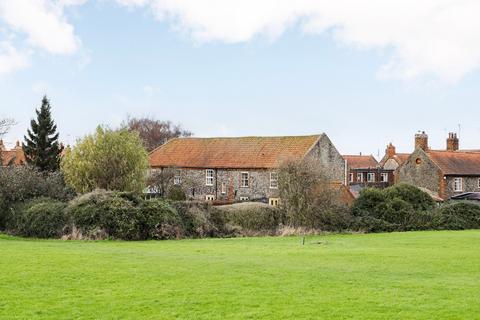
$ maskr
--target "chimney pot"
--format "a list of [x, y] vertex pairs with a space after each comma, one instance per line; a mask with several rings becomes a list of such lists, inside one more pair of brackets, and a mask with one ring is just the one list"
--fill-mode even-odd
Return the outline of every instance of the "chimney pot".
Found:
[[459, 149], [459, 141], [458, 137], [456, 133], [450, 132], [448, 137], [447, 139], [447, 143], [446, 147], [447, 151], [458, 151]]
[[428, 136], [425, 132], [425, 131], [420, 132], [422, 133], [417, 133], [415, 136], [415, 150], [419, 148], [425, 151], [427, 151], [429, 150], [428, 141]]

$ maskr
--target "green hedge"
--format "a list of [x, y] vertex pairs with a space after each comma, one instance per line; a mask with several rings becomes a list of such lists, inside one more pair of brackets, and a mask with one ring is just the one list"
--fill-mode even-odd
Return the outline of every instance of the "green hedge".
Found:
[[61, 236], [67, 223], [67, 219], [64, 212], [66, 204], [60, 201], [48, 198], [39, 198], [16, 205], [9, 214], [7, 222], [8, 228], [15, 234], [28, 237], [47, 238], [57, 238]]

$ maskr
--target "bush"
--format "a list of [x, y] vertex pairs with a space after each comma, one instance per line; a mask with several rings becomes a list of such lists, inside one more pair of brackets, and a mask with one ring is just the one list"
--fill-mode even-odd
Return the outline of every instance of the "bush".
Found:
[[152, 200], [147, 200], [142, 203], [139, 209], [141, 213], [140, 216], [140, 221], [141, 237], [144, 239], [179, 239], [185, 234], [182, 219], [178, 213], [170, 204], [163, 200], [159, 199], [150, 199]]
[[20, 166], [14, 167], [0, 168], [0, 196], [6, 204], [13, 204], [40, 197], [45, 197], [65, 201], [72, 199], [75, 194], [72, 189], [68, 188], [65, 183], [60, 172], [41, 172], [30, 166]]
[[186, 237], [200, 238], [205, 237], [221, 237], [226, 235], [227, 233], [225, 222], [222, 215], [208, 203], [191, 201], [181, 201], [171, 203], [178, 213], [182, 220], [182, 223]]
[[280, 209], [263, 204], [257, 203], [241, 203], [243, 204], [230, 205], [216, 208], [224, 221], [225, 225], [229, 225], [230, 230], [238, 230], [235, 232], [241, 232], [245, 234], [257, 233], [268, 234], [272, 234], [277, 231], [278, 228], [285, 223], [285, 215]]
[[72, 228], [78, 229], [83, 236], [89, 238], [96, 238], [109, 236], [116, 239], [133, 240], [160, 239], [172, 239], [181, 237], [183, 233], [182, 222], [177, 212], [167, 201], [159, 199], [148, 200], [144, 200], [134, 193], [114, 192], [98, 190], [79, 197], [71, 201], [66, 211], [69, 216]]
[[[378, 189], [368, 188], [361, 191], [360, 196], [355, 202], [352, 208], [353, 215], [357, 218], [356, 224], [362, 230], [366, 230], [374, 232], [388, 231], [422, 230], [435, 228], [438, 224], [437, 216], [433, 210], [435, 205], [434, 201], [428, 194], [413, 186], [405, 184], [400, 184], [384, 189]], [[369, 227], [368, 223], [373, 223]]]
[[447, 204], [442, 207], [438, 210], [440, 222], [439, 221], [440, 228], [452, 230], [475, 229], [480, 228], [480, 205], [471, 202], [463, 201], [462, 202], [458, 202]]
[[64, 211], [66, 204], [60, 201], [48, 198], [38, 198], [27, 202], [16, 205], [11, 211], [8, 218], [8, 229], [18, 235], [29, 237], [46, 238], [57, 238], [61, 236], [66, 223], [66, 218]]
[[180, 186], [176, 185], [173, 186], [169, 188], [167, 195], [167, 198], [173, 201], [184, 201], [187, 199], [184, 191]]

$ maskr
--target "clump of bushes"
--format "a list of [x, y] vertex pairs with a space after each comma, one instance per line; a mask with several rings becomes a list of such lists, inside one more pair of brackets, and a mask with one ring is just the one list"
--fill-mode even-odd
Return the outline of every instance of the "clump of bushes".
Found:
[[445, 229], [452, 230], [475, 229], [480, 228], [480, 205], [476, 203], [464, 201], [447, 204], [438, 210], [439, 218], [438, 216], [440, 228]]
[[67, 219], [64, 212], [66, 205], [64, 202], [49, 198], [39, 198], [16, 205], [11, 211], [7, 217], [7, 227], [15, 233], [23, 236], [41, 238], [57, 238], [61, 236], [67, 223]]
[[352, 212], [356, 219], [356, 224], [359, 229], [369, 232], [392, 231], [422, 230], [435, 228], [438, 223], [437, 214], [434, 210], [435, 204], [431, 197], [426, 193], [415, 187], [405, 184], [400, 184], [384, 189], [378, 189], [368, 188], [363, 190], [358, 198], [353, 205]]

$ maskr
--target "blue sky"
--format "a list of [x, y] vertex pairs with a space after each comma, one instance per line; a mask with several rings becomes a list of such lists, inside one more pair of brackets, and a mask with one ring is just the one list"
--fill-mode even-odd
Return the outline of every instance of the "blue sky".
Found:
[[[326, 132], [342, 153], [383, 154], [387, 142], [393, 142], [401, 152], [413, 149], [413, 135], [419, 130], [428, 131], [432, 147], [444, 148], [447, 132], [460, 130], [461, 148], [480, 148], [480, 108], [480, 81], [475, 62], [467, 66], [446, 56], [445, 63], [453, 65], [447, 70], [441, 65], [430, 66], [419, 55], [402, 57], [419, 71], [413, 76], [383, 75], [382, 71], [397, 56], [403, 40], [379, 45], [357, 45], [365, 39], [339, 41], [334, 28], [312, 33], [306, 32], [301, 20], [289, 24], [279, 32], [246, 31], [246, 35], [235, 30], [224, 34], [224, 19], [214, 26], [204, 25], [200, 36], [195, 28], [202, 21], [195, 18], [189, 26], [187, 5], [178, 9], [175, 0], [166, 10], [187, 10], [176, 12], [171, 19], [159, 18], [157, 8], [147, 0], [93, 1], [77, 0], [76, 5], [62, 5], [55, 13], [63, 24], [71, 27], [75, 44], [44, 43], [33, 36], [30, 28], [12, 22], [6, 14], [16, 9], [14, 4], [3, 11], [0, 4], [0, 42], [8, 43], [19, 52], [25, 52], [26, 62], [17, 67], [2, 68], [2, 50], [0, 45], [0, 116], [13, 117], [18, 123], [4, 139], [10, 144], [23, 136], [44, 93], [50, 98], [62, 140], [70, 143], [90, 132], [100, 123], [115, 127], [128, 116], [150, 116], [179, 123], [199, 136], [296, 135]], [[42, 0], [47, 8], [55, 8], [46, 0]]]

